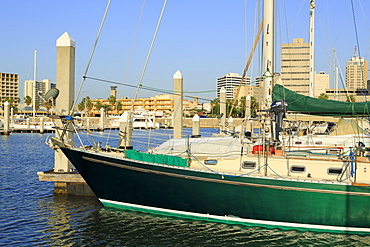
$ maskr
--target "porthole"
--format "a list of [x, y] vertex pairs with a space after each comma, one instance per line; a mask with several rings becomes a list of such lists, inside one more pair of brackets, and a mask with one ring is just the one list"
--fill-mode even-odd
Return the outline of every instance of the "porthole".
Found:
[[256, 167], [256, 162], [248, 161], [243, 161], [242, 166], [243, 169], [255, 169]]
[[291, 165], [290, 171], [293, 173], [304, 173], [306, 171], [306, 167], [304, 166], [297, 165], [293, 165], [292, 167]]
[[213, 159], [208, 159], [210, 160], [206, 160], [203, 162], [207, 165], [215, 165], [219, 162], [217, 160]]
[[338, 175], [342, 173], [342, 168], [328, 168], [328, 174], [331, 175]]

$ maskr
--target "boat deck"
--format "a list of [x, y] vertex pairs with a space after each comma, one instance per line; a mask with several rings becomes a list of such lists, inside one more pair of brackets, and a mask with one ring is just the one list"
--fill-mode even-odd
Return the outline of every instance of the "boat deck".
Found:
[[[217, 163], [205, 165], [207, 162], [207, 157], [197, 157], [197, 159], [192, 159], [189, 167], [179, 169], [191, 169], [214, 173], [222, 175], [261, 177], [268, 177], [272, 179], [284, 179], [300, 181], [322, 182], [352, 184], [354, 181], [347, 179], [346, 166], [348, 162], [330, 156], [323, 158], [319, 156], [317, 157], [300, 157], [268, 156], [267, 161], [268, 165], [266, 165], [266, 156], [249, 154], [237, 159], [211, 159]], [[124, 153], [115, 151], [100, 151], [104, 155], [111, 156], [117, 158], [125, 158]], [[358, 177], [356, 182], [370, 184], [367, 177], [359, 176]], [[335, 172], [345, 170], [341, 176]], [[360, 162], [367, 165], [370, 163], [370, 161]], [[154, 164], [158, 165], [169, 166], [165, 164]], [[332, 173], [327, 172], [332, 170]]]

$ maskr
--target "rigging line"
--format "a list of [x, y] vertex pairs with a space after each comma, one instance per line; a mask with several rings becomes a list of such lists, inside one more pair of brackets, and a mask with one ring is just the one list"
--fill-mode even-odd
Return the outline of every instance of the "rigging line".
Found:
[[[154, 35], [147, 55], [141, 75], [139, 80], [135, 94], [134, 99], [135, 100], [136, 99], [139, 92], [140, 87], [142, 87], [142, 81], [146, 70], [147, 64], [148, 64], [152, 49], [154, 45], [159, 28], [167, 2], [167, 0], [165, 0], [163, 4], [159, 19], [158, 20]], [[134, 105], [134, 101], [133, 101], [131, 105], [130, 113], [129, 116], [131, 117], [133, 111]]]
[[[356, 41], [358, 49], [358, 54], [360, 61], [360, 65], [362, 65], [361, 58], [360, 48], [358, 34], [356, 21], [354, 7], [353, 0], [351, 0], [352, 13], [354, 25], [356, 38]], [[361, 68], [362, 79], [363, 81], [363, 86], [365, 86], [364, 77], [364, 69]], [[366, 92], [363, 93], [365, 93], [364, 97], [365, 95], [365, 101], [367, 101], [366, 96]]]
[[244, 59], [246, 59], [247, 52], [246, 48], [247, 40], [247, 34], [246, 36], [247, 30], [247, 16], [246, 11], [247, 13], [246, 6], [246, 0], [244, 0], [244, 24], [243, 22], [244, 26]]
[[74, 101], [70, 110], [70, 114], [72, 115], [74, 107], [75, 107], [76, 103], [81, 91], [83, 85], [87, 74], [93, 57], [98, 41], [107, 15], [111, 1], [112, 0], [108, 0], [108, 2], [102, 19], [98, 32], [93, 48], [91, 52], [89, 60], [85, 70], [84, 75], [81, 82], [77, 93]]
[[131, 59], [131, 58], [134, 48], [137, 36], [141, 21], [144, 9], [146, 2], [146, 0], [144, 0], [142, 4], [142, 7], [140, 12], [138, 21], [135, 32], [132, 43], [128, 59], [124, 73], [123, 79], [122, 81], [122, 85], [124, 84], [126, 77], [128, 69]]
[[365, 20], [365, 22], [369, 32], [370, 32], [370, 28], [367, 20], [365, 12], [364, 12], [362, 4], [360, 0], [358, 1], [361, 8], [362, 13]]
[[[297, 11], [297, 13], [295, 17], [295, 20], [292, 22], [291, 23], [293, 24], [291, 28], [293, 29], [291, 30], [294, 30], [295, 24], [300, 23], [298, 22], [299, 16], [301, 13], [303, 8], [306, 1], [307, 0], [302, 0], [302, 1], [299, 11]], [[286, 7], [285, 3], [284, 4]]]
[[358, 36], [357, 27], [355, 15], [354, 9], [353, 0], [351, 0], [352, 13], [354, 25], [356, 38], [356, 41], [358, 49], [358, 54], [360, 58], [361, 56], [359, 43]]
[[[141, 85], [141, 89], [145, 89], [145, 90], [157, 92], [162, 93], [172, 94], [176, 95], [176, 92], [172, 90], [169, 90], [157, 88], [146, 86]], [[89, 79], [98, 81], [103, 82], [119, 85], [123, 85], [119, 82], [117, 82], [109, 80], [93, 77], [88, 76], [84, 76], [85, 79]], [[216, 90], [198, 91], [181, 91], [184, 93], [205, 93], [216, 92], [220, 90], [214, 89]], [[136, 86], [131, 84], [127, 84], [127, 83], [122, 86], [125, 86], [134, 88], [138, 87]], [[200, 99], [208, 101], [213, 101], [209, 99], [202, 97], [198, 97], [198, 99]], [[184, 97], [191, 98], [193, 98], [193, 96], [188, 95], [184, 95]], [[250, 82], [252, 83], [248, 83], [248, 85], [252, 84], [254, 82], [260, 81], [258, 80], [254, 81]], [[271, 77], [269, 76], [263, 76], [262, 79], [266, 77]]]
[[241, 87], [242, 87], [247, 71], [248, 70], [254, 54], [256, 48], [263, 28], [264, 23], [263, 19], [260, 25], [257, 36], [254, 42], [254, 44], [248, 60], [244, 70], [243, 73], [242, 77], [240, 81], [239, 86], [237, 90], [236, 94], [234, 98], [232, 106], [229, 113], [228, 118], [229, 119], [236, 104], [236, 99], [238, 99]]
[[[177, 94], [173, 92], [175, 91], [171, 91], [162, 89], [157, 89], [141, 85], [141, 88], [146, 90], [151, 91], [163, 93], [168, 93], [176, 95]], [[98, 81], [105, 82], [113, 84], [121, 85], [123, 85], [121, 83], [108, 80], [91, 77], [86, 76], [85, 78], [88, 79], [96, 80]], [[127, 84], [127, 83], [122, 86], [125, 86], [134, 88], [138, 87], [137, 86], [129, 84]], [[212, 101], [212, 100], [205, 98], [198, 97], [198, 99], [200, 99], [208, 101]], [[193, 98], [193, 96], [185, 95], [184, 96], [184, 97], [191, 98]]]
[[[285, 21], [286, 35], [287, 42], [289, 42], [289, 31], [288, 27], [287, 14], [286, 1], [284, 1], [284, 17]], [[292, 72], [292, 61], [290, 53], [289, 56], [289, 72]], [[292, 79], [292, 73], [290, 73], [290, 79]], [[281, 33], [281, 30], [280, 31]]]
[[[152, 49], [154, 45], [159, 28], [163, 15], [167, 2], [167, 0], [165, 0], [163, 4], [159, 19], [158, 20], [156, 28], [152, 39], [148, 53], [144, 64], [140, 78], [137, 85], [134, 97], [131, 103], [130, 110], [128, 116], [128, 118], [124, 127], [124, 128], [126, 131], [127, 132], [129, 121], [132, 121], [132, 119], [134, 108], [134, 104], [139, 92], [139, 90], [142, 86], [142, 82], [151, 53]], [[126, 146], [125, 144], [125, 148], [126, 150]]]
[[[258, 4], [256, 4], [254, 9], [253, 30], [252, 28], [253, 32], [253, 36], [251, 37], [255, 37], [256, 35], [257, 27], [257, 23], [259, 23], [259, 21], [257, 21], [258, 9], [259, 11], [258, 6]], [[252, 63], [251, 68], [251, 69], [249, 70], [250, 74], [251, 79], [253, 74], [254, 69], [254, 65], [255, 63], [256, 62]], [[245, 48], [245, 60], [247, 55], [246, 47]], [[245, 35], [247, 40], [247, 33]], [[258, 68], [258, 63], [257, 66]], [[254, 61], [256, 61], [255, 59]]]
[[336, 62], [339, 66], [338, 65], [339, 70], [339, 74], [340, 80], [342, 84], [342, 85], [346, 90], [345, 89], [346, 95], [347, 97], [348, 95], [349, 97], [347, 88], [344, 84], [343, 74], [339, 61], [336, 51], [334, 49], [334, 58]]

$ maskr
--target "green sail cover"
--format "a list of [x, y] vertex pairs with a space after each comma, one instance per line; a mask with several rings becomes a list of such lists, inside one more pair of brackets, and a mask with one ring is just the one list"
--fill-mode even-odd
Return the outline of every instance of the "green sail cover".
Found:
[[336, 116], [370, 116], [370, 102], [357, 102], [353, 103], [330, 100], [320, 99], [314, 98], [307, 96], [302, 95], [285, 88], [283, 86], [276, 84], [274, 87], [272, 94], [273, 101], [282, 99], [288, 101], [288, 111], [292, 111], [315, 115]]
[[127, 158], [140, 161], [155, 163], [159, 164], [163, 164], [182, 167], [188, 167], [188, 163], [186, 159], [179, 157], [160, 154], [155, 154], [143, 153], [138, 151], [134, 149], [130, 150], [126, 150], [125, 153]]

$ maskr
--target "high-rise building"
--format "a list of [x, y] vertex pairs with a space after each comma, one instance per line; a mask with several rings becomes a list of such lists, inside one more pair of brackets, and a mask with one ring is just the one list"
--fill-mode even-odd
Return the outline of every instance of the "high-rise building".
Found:
[[[226, 98], [229, 99], [233, 99], [234, 95], [233, 89], [234, 87], [238, 87], [242, 78], [242, 76], [237, 73], [229, 73], [224, 76], [219, 78], [217, 78], [217, 83], [216, 87], [217, 91], [217, 98], [221, 97], [220, 96], [220, 92], [219, 92], [223, 86], [226, 90]], [[246, 77], [242, 85], [246, 85], [251, 83], [251, 79], [250, 77]]]
[[[263, 91], [261, 87], [257, 86], [249, 85], [245, 85], [241, 87], [239, 91], [238, 99], [240, 99], [243, 97], [249, 96], [253, 97], [258, 101], [256, 102], [261, 102], [263, 99], [262, 91]], [[235, 87], [233, 91], [234, 93], [234, 98], [236, 98], [238, 87]]]
[[6, 73], [1, 73], [0, 71], [0, 96], [1, 98], [0, 103], [2, 106], [2, 102], [7, 98], [11, 99], [15, 99], [19, 98], [19, 76], [18, 74]]
[[330, 75], [325, 73], [326, 72], [322, 71], [318, 74], [314, 73], [314, 82], [315, 80], [314, 89], [314, 97], [317, 98], [322, 93], [326, 93], [326, 89], [327, 91], [330, 87]]
[[348, 90], [359, 89], [365, 89], [369, 90], [367, 83], [368, 79], [368, 61], [364, 61], [364, 57], [359, 57], [355, 55], [355, 56], [350, 59], [347, 63], [346, 70], [346, 86]]
[[281, 79], [285, 87], [291, 90], [304, 95], [309, 95], [309, 80], [310, 58], [310, 48], [309, 43], [304, 43], [304, 38], [300, 38], [296, 39], [293, 39], [293, 43], [282, 44], [281, 57]]
[[45, 79], [41, 81], [36, 81], [35, 88], [34, 90], [34, 80], [26, 80], [24, 84], [24, 97], [29, 96], [32, 98], [33, 98], [35, 94], [35, 101], [39, 103], [40, 104], [44, 103], [44, 100], [40, 97], [44, 97], [45, 95], [50, 89], [55, 87], [55, 84], [50, 82], [52, 81], [49, 79]]

